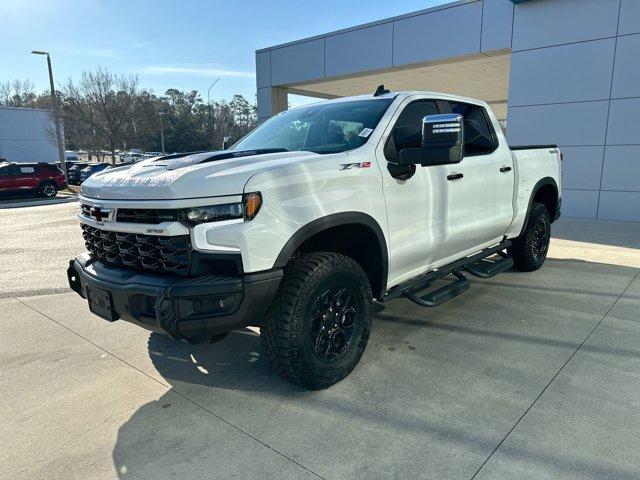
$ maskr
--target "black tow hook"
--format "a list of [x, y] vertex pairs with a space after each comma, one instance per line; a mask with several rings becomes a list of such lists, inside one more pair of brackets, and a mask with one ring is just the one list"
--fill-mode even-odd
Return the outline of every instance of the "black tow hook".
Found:
[[75, 261], [70, 259], [69, 266], [67, 272], [68, 282], [71, 289], [77, 293], [83, 298], [86, 298], [82, 291], [82, 287], [79, 275], [74, 265]]

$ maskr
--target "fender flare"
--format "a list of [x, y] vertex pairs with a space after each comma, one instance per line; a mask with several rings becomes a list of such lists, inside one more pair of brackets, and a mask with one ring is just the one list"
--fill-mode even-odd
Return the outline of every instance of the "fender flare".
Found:
[[374, 292], [374, 297], [377, 295], [385, 295], [388, 276], [388, 252], [386, 240], [382, 229], [376, 220], [369, 215], [361, 212], [340, 212], [342, 213], [331, 214], [313, 221], [304, 225], [294, 233], [281, 250], [274, 264], [274, 268], [284, 268], [290, 259], [303, 243], [315, 235], [329, 229], [341, 226], [352, 225], [362, 226], [369, 230], [376, 238], [381, 255], [381, 259], [382, 265], [380, 266], [381, 282], [381, 292]]
[[[557, 199], [560, 200], [559, 191], [556, 180], [551, 177], [544, 177], [536, 183], [532, 189], [528, 204], [527, 211], [522, 228], [518, 236], [522, 235], [527, 225], [531, 212], [533, 204], [533, 201], [538, 191], [543, 187], [549, 185], [553, 186], [556, 192]], [[551, 221], [552, 223], [556, 220], [552, 218]]]

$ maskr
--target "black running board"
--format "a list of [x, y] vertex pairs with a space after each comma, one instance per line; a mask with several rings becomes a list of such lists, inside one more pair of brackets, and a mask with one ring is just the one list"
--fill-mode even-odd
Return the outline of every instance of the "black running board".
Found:
[[502, 258], [492, 261], [488, 259], [481, 259], [464, 267], [465, 271], [479, 278], [490, 278], [511, 268], [514, 264], [513, 259], [503, 252], [501, 251], [497, 254]]
[[425, 285], [424, 287], [408, 291], [403, 295], [413, 302], [424, 307], [434, 307], [438, 306], [468, 290], [470, 286], [469, 280], [460, 272], [453, 272], [453, 275], [458, 279], [450, 283], [422, 296], [418, 296], [417, 293], [430, 285]]
[[[462, 273], [468, 266], [471, 274], [479, 276], [486, 274], [494, 275], [509, 268], [512, 264], [512, 260], [503, 251], [511, 245], [511, 241], [505, 240], [499, 244], [481, 251], [475, 254], [456, 261], [432, 271], [428, 272], [390, 289], [381, 302], [404, 296], [418, 305], [429, 307], [440, 305], [469, 289], [469, 281]], [[458, 278], [451, 283], [420, 297], [416, 294], [426, 289], [436, 280], [452, 274]], [[481, 261], [498, 253], [504, 259], [493, 262], [486, 261], [492, 265], [477, 264]]]

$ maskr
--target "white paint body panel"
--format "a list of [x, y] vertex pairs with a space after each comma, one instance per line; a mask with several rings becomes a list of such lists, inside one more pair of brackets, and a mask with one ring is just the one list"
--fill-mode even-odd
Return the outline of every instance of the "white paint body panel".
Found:
[[[200, 154], [173, 160], [140, 162], [131, 167], [104, 171], [89, 178], [82, 186], [81, 202], [111, 208], [179, 208], [237, 202], [243, 193], [262, 192], [263, 203], [257, 216], [252, 221], [232, 221], [202, 224], [189, 229], [193, 247], [197, 250], [226, 253], [240, 252], [246, 273], [271, 269], [287, 241], [301, 228], [314, 221], [335, 213], [358, 212], [368, 215], [378, 223], [385, 237], [389, 262], [387, 288], [495, 244], [506, 236], [511, 238], [519, 235], [525, 218], [532, 189], [541, 178], [552, 177], [560, 187], [559, 152], [540, 149], [511, 152], [495, 117], [485, 102], [437, 93], [409, 92], [398, 94], [365, 145], [347, 152], [323, 155], [307, 152], [274, 153], [200, 163], [208, 154]], [[479, 105], [487, 109], [499, 142], [499, 148], [492, 154], [465, 158], [460, 164], [425, 167], [417, 166], [416, 174], [407, 181], [396, 180], [389, 173], [383, 151], [384, 145], [398, 116], [406, 105], [417, 99], [452, 100]], [[105, 221], [101, 228], [142, 233], [159, 225], [136, 225]], [[177, 222], [162, 225], [163, 235], [185, 232], [186, 227]], [[371, 162], [368, 168], [339, 169], [342, 163]], [[453, 182], [447, 180], [448, 173], [464, 173], [464, 180]], [[499, 173], [501, 166], [512, 167], [509, 173]], [[96, 224], [79, 215], [81, 222]]]

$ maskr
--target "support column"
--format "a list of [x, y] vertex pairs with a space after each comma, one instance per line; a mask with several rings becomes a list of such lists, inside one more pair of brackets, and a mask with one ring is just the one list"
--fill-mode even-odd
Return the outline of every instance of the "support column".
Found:
[[257, 89], [257, 99], [258, 121], [261, 123], [276, 114], [287, 110], [288, 106], [288, 94], [287, 89], [275, 87], [265, 87]]

